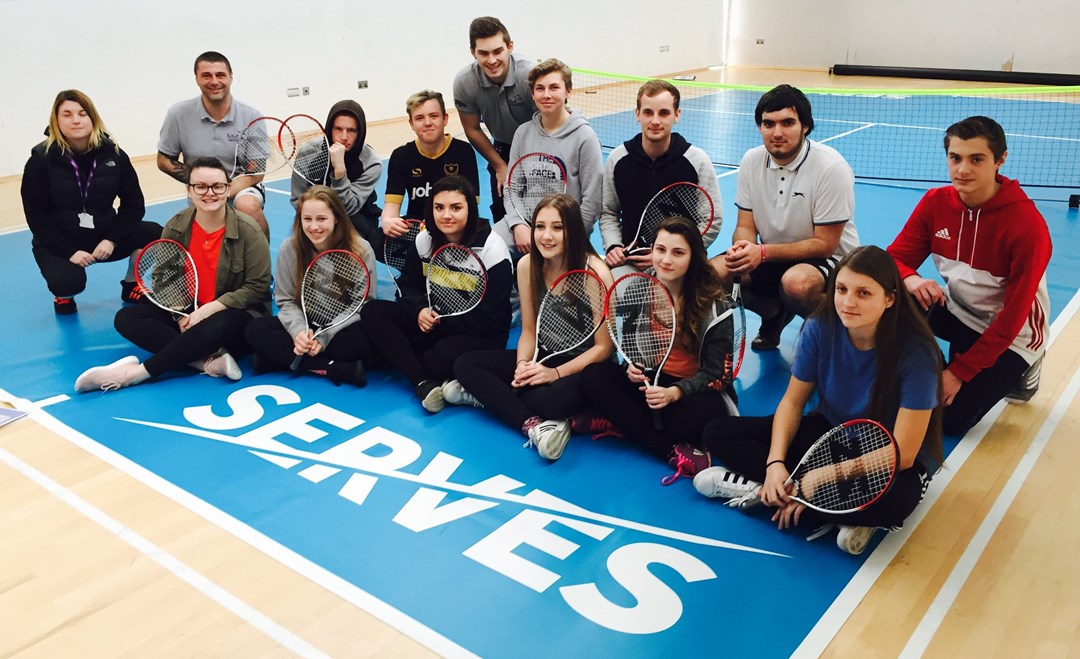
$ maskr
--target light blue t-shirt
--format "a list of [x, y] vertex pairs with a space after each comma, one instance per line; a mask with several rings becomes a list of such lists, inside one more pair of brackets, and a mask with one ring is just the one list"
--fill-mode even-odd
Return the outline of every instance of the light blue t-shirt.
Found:
[[[876, 375], [876, 350], [859, 351], [852, 345], [847, 332], [838, 321], [831, 337], [821, 321], [813, 318], [805, 321], [797, 342], [795, 357], [792, 367], [792, 375], [801, 381], [815, 383], [820, 400], [819, 412], [834, 426], [853, 419], [865, 418], [869, 415], [870, 399]], [[939, 403], [938, 384], [935, 367], [938, 356], [915, 341], [908, 341], [906, 345], [901, 345], [902, 354], [898, 362], [894, 385], [898, 391], [899, 406], [910, 410], [926, 410], [935, 408]], [[895, 423], [896, 410], [883, 419], [875, 419], [891, 431]]]

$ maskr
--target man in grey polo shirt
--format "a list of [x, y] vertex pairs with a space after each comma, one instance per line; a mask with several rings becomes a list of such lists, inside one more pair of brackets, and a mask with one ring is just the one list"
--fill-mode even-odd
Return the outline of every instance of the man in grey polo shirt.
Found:
[[[473, 20], [469, 28], [470, 50], [475, 60], [456, 75], [453, 87], [454, 98], [460, 121], [468, 140], [487, 162], [491, 180], [492, 220], [498, 222], [505, 214], [502, 198], [502, 187], [506, 181], [510, 145], [518, 126], [530, 120], [536, 110], [527, 77], [535, 62], [516, 56], [513, 52], [513, 43], [507, 29], [498, 18], [480, 17]], [[481, 128], [482, 121], [495, 142], [490, 141]]]
[[784, 83], [763, 94], [756, 107], [755, 118], [764, 144], [744, 153], [739, 169], [736, 204], [739, 214], [731, 248], [711, 261], [726, 282], [740, 276], [746, 306], [762, 316], [761, 330], [750, 346], [757, 351], [777, 348], [783, 328], [796, 315], [807, 316], [824, 300], [826, 279], [841, 258], [860, 244], [854, 222], [854, 175], [849, 165], [835, 149], [807, 138], [814, 125], [809, 101], [800, 90]]
[[236, 145], [239, 133], [252, 121], [262, 116], [258, 110], [238, 101], [231, 96], [232, 73], [231, 65], [226, 57], [218, 52], [208, 51], [196, 57], [194, 68], [196, 81], [201, 91], [200, 96], [174, 104], [168, 110], [159, 135], [157, 163], [159, 169], [182, 183], [187, 183], [188, 168], [184, 163], [203, 156], [217, 158], [233, 176], [228, 195], [236, 209], [252, 217], [269, 237], [269, 228], [263, 211], [264, 195], [260, 183], [263, 177], [259, 175], [242, 175], [234, 169]]

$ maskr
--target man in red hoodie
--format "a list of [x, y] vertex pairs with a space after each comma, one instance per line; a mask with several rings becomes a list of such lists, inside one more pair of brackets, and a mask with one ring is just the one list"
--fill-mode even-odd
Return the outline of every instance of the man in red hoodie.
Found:
[[[1017, 182], [997, 173], [1007, 156], [1005, 133], [999, 124], [989, 117], [973, 116], [949, 126], [944, 139], [951, 185], [927, 191], [889, 250], [909, 291], [929, 314], [928, 319], [936, 335], [949, 342], [948, 364], [943, 376], [944, 429], [947, 434], [962, 435], [1004, 397], [1026, 400], [1033, 392], [1049, 332], [1049, 305], [1045, 275], [1052, 249], [1047, 223]], [[933, 280], [921, 277], [915, 270], [930, 255], [946, 285], [944, 290]], [[1026, 377], [1030, 368], [1033, 382], [1027, 390], [1012, 394]]]

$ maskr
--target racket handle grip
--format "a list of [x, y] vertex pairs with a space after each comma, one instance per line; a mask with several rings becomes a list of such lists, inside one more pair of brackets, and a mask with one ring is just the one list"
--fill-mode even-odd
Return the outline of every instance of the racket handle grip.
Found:
[[660, 432], [664, 430], [664, 426], [663, 421], [660, 410], [652, 410], [653, 418], [653, 425], [655, 431]]
[[290, 366], [290, 370], [295, 372], [299, 370], [304, 355], [297, 355], [293, 361]]

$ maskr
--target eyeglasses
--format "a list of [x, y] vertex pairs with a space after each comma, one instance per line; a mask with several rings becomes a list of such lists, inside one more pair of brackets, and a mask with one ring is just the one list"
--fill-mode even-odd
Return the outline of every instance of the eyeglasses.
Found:
[[207, 194], [212, 191], [215, 194], [223, 194], [228, 190], [229, 186], [227, 183], [218, 182], [220, 183], [209, 184], [201, 183], [190, 184], [189, 187], [197, 194], [201, 196]]

